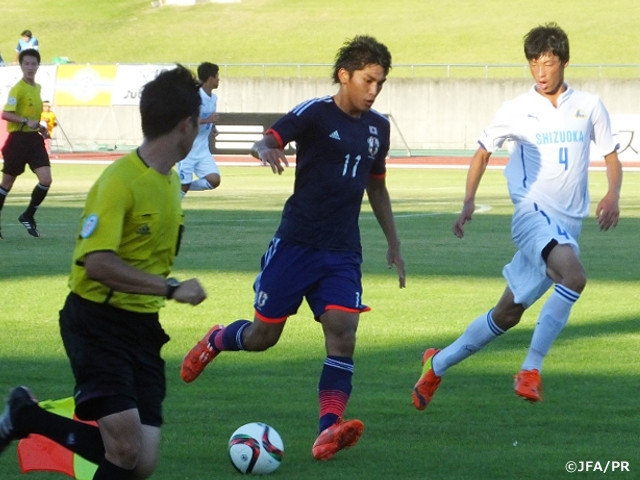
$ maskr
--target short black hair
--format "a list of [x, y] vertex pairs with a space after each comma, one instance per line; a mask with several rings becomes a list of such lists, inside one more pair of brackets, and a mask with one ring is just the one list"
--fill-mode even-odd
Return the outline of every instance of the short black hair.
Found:
[[201, 83], [203, 83], [208, 80], [209, 77], [215, 77], [219, 72], [219, 66], [216, 64], [208, 62], [203, 62], [198, 66], [197, 71], [198, 78]]
[[153, 139], [168, 133], [182, 120], [191, 117], [196, 125], [200, 106], [199, 84], [191, 71], [185, 67], [178, 64], [176, 68], [162, 71], [156, 78], [144, 85], [140, 98], [140, 111], [142, 132], [146, 139]]
[[32, 36], [32, 32], [28, 29], [26, 29], [22, 31], [21, 36], [26, 36], [31, 38]]
[[359, 35], [351, 39], [346, 41], [337, 53], [333, 70], [333, 79], [334, 83], [339, 83], [338, 71], [342, 69], [347, 70], [351, 76], [355, 70], [363, 70], [366, 65], [380, 65], [384, 70], [385, 76], [391, 68], [391, 55], [387, 47], [371, 36], [363, 35]]
[[527, 33], [524, 38], [524, 51], [526, 59], [530, 61], [536, 59], [545, 54], [550, 53], [559, 57], [560, 61], [564, 64], [568, 62], [570, 57], [569, 42], [567, 34], [554, 22], [551, 22], [534, 28]]
[[22, 64], [23, 60], [24, 57], [29, 56], [35, 57], [39, 65], [41, 61], [41, 57], [39, 51], [35, 49], [29, 48], [30, 49], [21, 50], [19, 54], [19, 63]]

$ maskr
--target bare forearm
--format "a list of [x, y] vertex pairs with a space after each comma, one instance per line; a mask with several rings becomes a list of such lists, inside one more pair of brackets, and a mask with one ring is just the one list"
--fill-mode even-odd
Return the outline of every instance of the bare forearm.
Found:
[[605, 162], [607, 169], [608, 190], [610, 193], [619, 197], [620, 193], [623, 174], [622, 171], [622, 167], [617, 154], [615, 151], [605, 156]]
[[388, 242], [389, 246], [398, 246], [400, 242], [396, 229], [389, 195], [387, 188], [367, 188], [367, 195], [374, 214]]
[[87, 255], [85, 259], [85, 267], [90, 278], [101, 283], [114, 290], [120, 292], [144, 295], [166, 296], [180, 303], [187, 303], [193, 305], [197, 305], [206, 299], [207, 295], [199, 281], [195, 277], [182, 282], [170, 289], [164, 276], [147, 273], [129, 265], [120, 258], [115, 252], [108, 251], [106, 252], [94, 252]]
[[85, 259], [85, 268], [90, 278], [101, 283], [114, 290], [126, 293], [149, 295], [164, 296], [167, 290], [166, 281], [162, 276], [150, 274], [129, 265], [125, 262], [113, 252], [92, 252]]
[[2, 111], [2, 118], [7, 121], [13, 123], [25, 125], [32, 129], [40, 129], [41, 127], [39, 120], [35, 119], [31, 119], [18, 114], [14, 112]]
[[487, 166], [491, 154], [483, 148], [478, 148], [471, 160], [466, 181], [464, 202], [474, 201], [479, 185]]

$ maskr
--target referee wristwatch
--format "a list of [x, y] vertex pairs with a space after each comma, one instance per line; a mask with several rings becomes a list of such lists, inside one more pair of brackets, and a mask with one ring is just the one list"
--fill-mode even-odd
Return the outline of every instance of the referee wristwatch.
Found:
[[174, 295], [176, 290], [181, 286], [181, 282], [175, 278], [171, 277], [166, 280], [167, 289], [166, 296], [165, 294], [166, 299], [172, 299]]

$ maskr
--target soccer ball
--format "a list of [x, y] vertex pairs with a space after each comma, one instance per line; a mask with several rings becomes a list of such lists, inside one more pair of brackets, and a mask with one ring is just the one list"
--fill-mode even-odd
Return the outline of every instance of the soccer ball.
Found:
[[283, 441], [277, 431], [272, 427], [266, 424], [258, 422], [252, 422], [239, 427], [231, 436], [228, 443], [228, 453], [232, 464], [238, 472], [245, 474], [267, 474], [276, 470], [281, 463], [284, 453]]

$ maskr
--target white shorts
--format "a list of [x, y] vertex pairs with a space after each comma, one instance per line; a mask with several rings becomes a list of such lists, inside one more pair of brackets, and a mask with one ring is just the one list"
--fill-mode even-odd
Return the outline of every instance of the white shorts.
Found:
[[542, 257], [542, 251], [552, 240], [556, 240], [559, 244], [568, 244], [572, 246], [577, 256], [580, 252], [577, 241], [581, 232], [582, 221], [561, 216], [542, 209], [534, 203], [522, 202], [516, 206], [511, 225], [512, 238], [518, 249], [511, 262], [503, 268], [503, 275], [510, 289], [514, 295], [514, 302], [528, 308], [546, 292], [553, 283], [546, 273], [546, 263]]
[[194, 175], [198, 178], [202, 178], [213, 173], [220, 175], [220, 171], [209, 149], [208, 143], [205, 145], [194, 145], [194, 146], [187, 157], [186, 157], [175, 165], [180, 178], [181, 184], [192, 184]]

